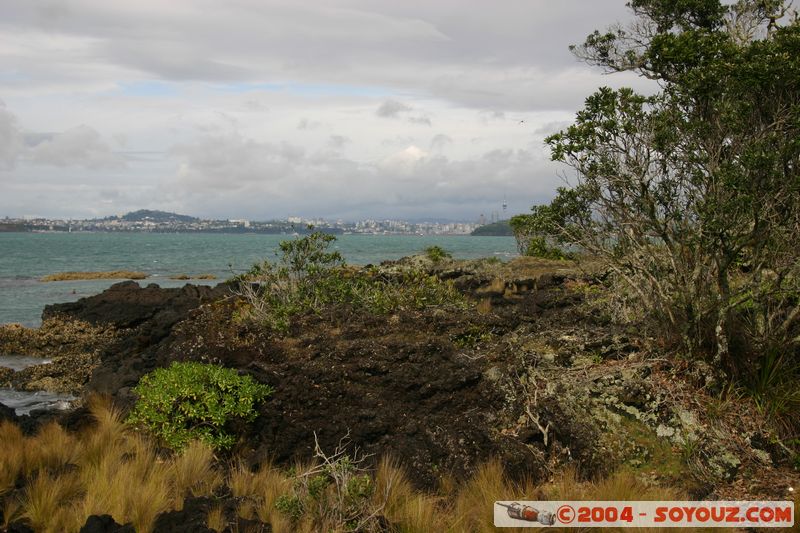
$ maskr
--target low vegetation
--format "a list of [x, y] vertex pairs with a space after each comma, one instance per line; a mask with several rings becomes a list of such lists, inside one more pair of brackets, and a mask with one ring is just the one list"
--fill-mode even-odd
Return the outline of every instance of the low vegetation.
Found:
[[109, 279], [122, 279], [139, 280], [148, 278], [148, 274], [136, 271], [113, 271], [85, 272], [70, 271], [46, 275], [39, 279], [43, 282], [68, 281], [88, 280]]
[[[294, 317], [305, 314], [321, 314], [327, 309], [339, 307], [376, 314], [385, 314], [401, 308], [422, 308], [432, 306], [466, 306], [466, 301], [451, 284], [421, 270], [407, 269], [392, 275], [384, 274], [375, 269], [359, 269], [348, 267], [339, 252], [328, 250], [336, 239], [333, 235], [314, 232], [301, 238], [280, 242], [280, 256], [276, 262], [265, 261], [252, 267], [250, 271], [236, 278], [239, 293], [248, 304], [243, 315], [276, 331], [287, 331]], [[430, 253], [440, 259], [450, 254], [438, 247]]]
[[600, 482], [579, 482], [571, 469], [544, 483], [514, 483], [507, 478], [500, 464], [492, 461], [481, 467], [467, 483], [457, 484], [444, 478], [437, 493], [415, 490], [398, 464], [385, 458], [372, 469], [359, 453], [347, 454], [345, 445], [327, 455], [318, 447], [315, 461], [285, 471], [267, 463], [252, 471], [240, 462], [220, 462], [208, 445], [194, 440], [177, 453], [158, 452], [152, 441], [122, 422], [120, 413], [103, 401], [94, 400], [91, 405], [95, 426], [73, 435], [54, 423], [43, 427], [36, 436], [24, 436], [17, 426], [8, 422], [0, 423], [0, 509], [3, 528], [20, 521], [41, 532], [77, 532], [91, 515], [109, 514], [119, 524], [131, 523], [138, 533], [153, 531], [159, 514], [183, 508], [186, 498], [207, 497], [206, 525], [218, 532], [228, 527], [237, 530], [238, 519], [259, 520], [277, 532], [314, 531], [493, 531], [493, 503], [497, 498], [582, 500], [683, 499], [685, 494], [644, 485], [629, 473], [620, 472]]
[[273, 392], [269, 386], [257, 383], [249, 376], [241, 376], [233, 369], [195, 362], [174, 362], [170, 367], [157, 369], [143, 377], [133, 391], [140, 397], [128, 419], [130, 424], [149, 431], [164, 445], [175, 450], [182, 449], [194, 440], [199, 440], [215, 449], [231, 449], [237, 437], [229, 431], [227, 426], [235, 420], [250, 422], [258, 415], [254, 407]]
[[429, 259], [435, 263], [437, 263], [445, 259], [452, 259], [452, 254], [443, 248], [437, 245], [433, 245], [425, 249], [425, 254]]

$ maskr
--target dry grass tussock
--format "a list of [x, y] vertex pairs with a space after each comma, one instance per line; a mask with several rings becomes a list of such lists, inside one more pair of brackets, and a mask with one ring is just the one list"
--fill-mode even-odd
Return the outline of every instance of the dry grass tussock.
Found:
[[[276, 533], [299, 531], [353, 531], [353, 524], [368, 524], [359, 531], [379, 531], [381, 521], [370, 522], [363, 519], [375, 512], [383, 517], [391, 530], [407, 533], [426, 533], [432, 531], [463, 532], [493, 532], [493, 504], [497, 499], [544, 500], [685, 500], [685, 495], [672, 490], [647, 486], [630, 473], [621, 472], [598, 482], [580, 482], [573, 471], [567, 471], [550, 483], [539, 485], [530, 482], [517, 484], [510, 481], [497, 460], [487, 463], [465, 484], [445, 483], [440, 491], [435, 494], [420, 491], [414, 488], [401, 468], [393, 460], [382, 460], [372, 475], [374, 488], [363, 512], [368, 516], [361, 516], [350, 522], [332, 523], [329, 514], [322, 516], [312, 510], [294, 517], [277, 511], [270, 502], [275, 495], [287, 494], [298, 482], [298, 478], [315, 467], [307, 465], [295, 467], [288, 473], [268, 465], [253, 473], [238, 465], [231, 473], [229, 483], [235, 495], [248, 503], [240, 505], [238, 511], [243, 518], [256, 518], [271, 525]], [[528, 527], [519, 531], [533, 531]]]
[[215, 460], [212, 451], [201, 444], [192, 443], [181, 456], [162, 458], [147, 439], [127, 430], [118, 412], [102, 401], [95, 400], [91, 406], [96, 426], [81, 435], [71, 435], [56, 424], [44, 426], [36, 436], [24, 437], [14, 424], [0, 423], [0, 499], [6, 524], [18, 518], [26, 520], [37, 532], [77, 532], [91, 514], [110, 514], [118, 523], [132, 523], [138, 532], [151, 532], [156, 516], [165, 511], [182, 508], [184, 495], [209, 496], [220, 483], [223, 477], [214, 466]]
[[[96, 400], [90, 405], [97, 424], [82, 434], [73, 436], [55, 424], [44, 426], [37, 435], [25, 437], [14, 424], [0, 423], [0, 508], [5, 526], [19, 518], [41, 532], [77, 532], [91, 514], [109, 514], [119, 523], [132, 523], [138, 532], [152, 531], [156, 517], [162, 512], [181, 509], [187, 496], [220, 496], [218, 503], [212, 505], [204, 522], [217, 532], [236, 525], [226, 493], [233, 497], [236, 515], [268, 523], [274, 532], [359, 530], [376, 532], [389, 525], [391, 530], [409, 533], [434, 531], [467, 532], [493, 531], [493, 502], [498, 499], [606, 500], [683, 499], [686, 495], [645, 485], [630, 474], [619, 473], [598, 482], [580, 482], [570, 470], [546, 484], [511, 483], [498, 461], [487, 463], [466, 483], [443, 482], [436, 494], [416, 490], [398, 463], [385, 459], [369, 474], [345, 455], [332, 454], [309, 464], [299, 464], [287, 471], [266, 463], [254, 471], [235, 461], [224, 472], [207, 446], [194, 442], [176, 456], [161, 456], [146, 438], [126, 429], [119, 413], [104, 402]], [[320, 504], [341, 506], [338, 513], [320, 508]]]

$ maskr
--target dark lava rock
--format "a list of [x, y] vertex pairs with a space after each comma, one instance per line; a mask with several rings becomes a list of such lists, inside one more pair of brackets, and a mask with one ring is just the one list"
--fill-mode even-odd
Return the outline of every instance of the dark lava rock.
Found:
[[6, 530], [5, 529], [6, 533], [35, 533], [34, 529], [33, 529], [24, 523], [19, 521], [10, 523]]
[[223, 533], [236, 533], [240, 532], [257, 533], [269, 533], [273, 530], [269, 524], [265, 524], [257, 520], [250, 520], [239, 517], [234, 527], [229, 527], [225, 529]]
[[42, 317], [44, 321], [57, 316], [65, 316], [93, 324], [112, 325], [118, 328], [132, 328], [151, 320], [167, 328], [186, 315], [188, 311], [230, 292], [229, 285], [221, 284], [215, 287], [199, 286], [188, 284], [181, 288], [163, 289], [152, 283], [144, 288], [132, 280], [115, 284], [100, 294], [81, 299], [76, 302], [49, 305], [45, 307]]
[[17, 422], [17, 416], [15, 410], [1, 403], [0, 404], [0, 422], [5, 421]]
[[[491, 438], [490, 415], [501, 409], [503, 399], [493, 384], [483, 378], [485, 361], [464, 358], [439, 328], [453, 329], [464, 319], [445, 313], [408, 313], [396, 319], [362, 316], [338, 324], [308, 316], [292, 337], [257, 336], [244, 344], [231, 332], [220, 342], [218, 326], [231, 311], [222, 309], [212, 314], [210, 306], [179, 326], [172, 338], [174, 343], [162, 345], [158, 367], [177, 357], [211, 361], [246, 372], [276, 390], [259, 408], [260, 417], [245, 430], [246, 449], [239, 450], [254, 463], [270, 460], [282, 465], [314, 457], [315, 437], [324, 453], [333, 453], [343, 437], [349, 437], [348, 454], [356, 448], [362, 453], [373, 454], [372, 461], [388, 455], [400, 460], [417, 486], [435, 487], [439, 472], [446, 471], [463, 480], [479, 465], [501, 452]], [[198, 339], [205, 340], [198, 349]]]
[[131, 524], [121, 525], [116, 522], [111, 516], [106, 514], [107, 515], [93, 515], [89, 517], [83, 527], [80, 529], [80, 533], [135, 533], [135, 530]]
[[98, 346], [99, 364], [93, 369], [85, 391], [111, 395], [124, 404], [131, 401], [129, 389], [136, 384], [140, 377], [156, 367], [155, 353], [160, 343], [169, 337], [175, 324], [186, 318], [194, 310], [204, 304], [231, 295], [229, 284], [220, 284], [215, 287], [187, 285], [181, 288], [161, 288], [152, 284], [144, 288], [131, 281], [116, 284], [98, 295], [80, 299], [76, 302], [50, 305], [43, 311], [43, 320], [56, 318], [67, 323], [71, 320], [94, 325], [113, 328], [116, 332], [112, 342]]
[[179, 511], [172, 511], [160, 514], [156, 519], [153, 530], [157, 532], [190, 533], [214, 533], [214, 531], [206, 526], [208, 512], [210, 505], [208, 498], [189, 498], [184, 501], [183, 509]]

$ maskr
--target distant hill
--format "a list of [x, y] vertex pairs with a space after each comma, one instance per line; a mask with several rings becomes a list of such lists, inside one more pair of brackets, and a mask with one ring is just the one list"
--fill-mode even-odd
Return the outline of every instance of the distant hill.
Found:
[[181, 222], [186, 223], [195, 222], [199, 220], [198, 218], [174, 213], [155, 210], [139, 210], [134, 212], [130, 212], [122, 216], [121, 220], [132, 222], [140, 222], [149, 221], [162, 223], [169, 222]]
[[511, 228], [508, 220], [504, 220], [493, 223], [484, 225], [477, 228], [470, 234], [473, 236], [513, 236], [513, 232]]

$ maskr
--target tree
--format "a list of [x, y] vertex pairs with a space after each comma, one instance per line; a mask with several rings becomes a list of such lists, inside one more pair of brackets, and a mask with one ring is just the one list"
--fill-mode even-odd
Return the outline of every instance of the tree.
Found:
[[632, 292], [638, 304], [670, 332], [679, 332], [684, 347], [692, 354], [705, 355], [731, 375], [747, 379], [762, 370], [766, 354], [783, 353], [797, 364], [800, 341], [800, 58], [800, 24], [780, 0], [742, 0], [731, 6], [716, 0], [633, 0], [628, 4], [636, 17], [632, 25], [591, 34], [582, 46], [571, 47], [578, 57], [609, 72], [634, 71], [658, 83], [655, 95], [640, 95], [629, 89], [601, 89], [589, 97], [570, 128], [547, 138], [553, 157], [577, 170], [574, 186], [562, 189], [552, 205], [568, 205], [548, 220], [547, 232], [559, 241], [575, 244], [603, 259], [614, 274]]

